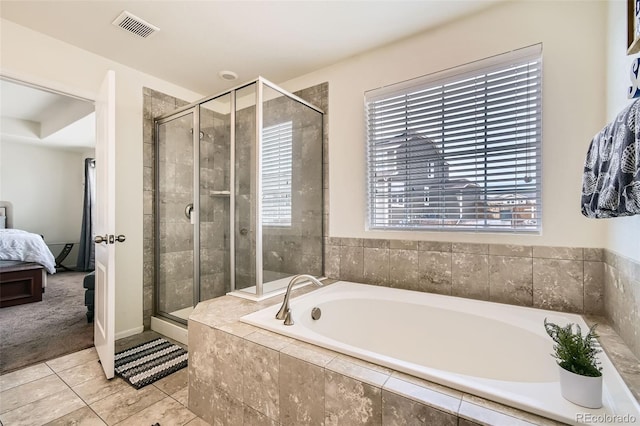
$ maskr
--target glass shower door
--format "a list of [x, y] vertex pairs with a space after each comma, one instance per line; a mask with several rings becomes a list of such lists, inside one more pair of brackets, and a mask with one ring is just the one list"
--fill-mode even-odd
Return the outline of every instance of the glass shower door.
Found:
[[[194, 208], [194, 150], [199, 132], [192, 109], [156, 123], [157, 140], [156, 159], [156, 262], [156, 313], [160, 315], [185, 324], [198, 298], [197, 287], [194, 283], [194, 266], [196, 262], [194, 247], [195, 224], [197, 219], [197, 214]], [[194, 128], [198, 129], [194, 137]]]

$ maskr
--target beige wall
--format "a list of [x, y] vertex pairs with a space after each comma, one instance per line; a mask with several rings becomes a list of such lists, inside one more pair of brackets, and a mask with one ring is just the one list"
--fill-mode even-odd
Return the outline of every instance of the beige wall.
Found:
[[10, 201], [13, 205], [13, 227], [42, 235], [47, 243], [66, 242], [78, 242], [80, 237], [83, 203], [83, 157], [80, 152], [49, 148], [31, 144], [0, 141], [0, 200]]
[[116, 73], [116, 232], [127, 236], [126, 242], [116, 247], [116, 335], [121, 336], [141, 331], [143, 323], [143, 261], [143, 197], [143, 158], [142, 113], [143, 85], [190, 101], [195, 100], [203, 96], [169, 83], [13, 23], [3, 19], [0, 28], [2, 58], [0, 74], [91, 99], [94, 99], [100, 84], [107, 70], [112, 68]]
[[[536, 2], [520, 1], [500, 4], [477, 14], [405, 40], [350, 59], [282, 84], [292, 91], [325, 81], [329, 81], [329, 109], [331, 116], [329, 135], [330, 235], [336, 237], [355, 237], [428, 240], [589, 247], [602, 247], [605, 241], [606, 223], [584, 218], [580, 212], [580, 193], [583, 162], [591, 138], [602, 126], [604, 121], [606, 13], [607, 4], [603, 2], [583, 2], [578, 9], [575, 2]], [[490, 234], [367, 231], [365, 140], [363, 96], [365, 91], [530, 45], [543, 42], [543, 234], [539, 236], [517, 236]]]
[[[608, 23], [606, 69], [607, 94], [606, 101], [606, 122], [611, 121], [630, 101], [627, 97], [627, 91], [630, 84], [630, 70], [633, 59], [637, 58], [638, 54], [627, 56], [626, 51], [627, 40], [626, 25], [626, 2], [612, 0], [608, 1]], [[640, 215], [618, 218], [607, 220], [608, 229], [606, 243], [606, 248], [637, 261], [640, 261]]]

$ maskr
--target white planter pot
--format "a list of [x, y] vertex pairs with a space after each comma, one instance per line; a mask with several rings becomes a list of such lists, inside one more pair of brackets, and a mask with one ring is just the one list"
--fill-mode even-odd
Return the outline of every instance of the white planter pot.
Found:
[[560, 379], [561, 393], [564, 398], [573, 403], [588, 408], [600, 408], [602, 405], [602, 376], [596, 377], [583, 376], [576, 374], [558, 366]]

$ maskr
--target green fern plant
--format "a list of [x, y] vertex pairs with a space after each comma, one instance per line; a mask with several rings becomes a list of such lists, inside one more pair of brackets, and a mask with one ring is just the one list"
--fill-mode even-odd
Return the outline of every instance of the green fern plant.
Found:
[[590, 328], [588, 333], [583, 338], [579, 324], [575, 324], [576, 331], [574, 333], [572, 323], [562, 327], [550, 322], [545, 318], [544, 322], [545, 330], [555, 343], [553, 347], [555, 352], [552, 356], [557, 359], [558, 364], [564, 369], [579, 375], [593, 377], [598, 377], [602, 375], [597, 355], [601, 351], [596, 340], [598, 336], [595, 331], [597, 324], [595, 324]]

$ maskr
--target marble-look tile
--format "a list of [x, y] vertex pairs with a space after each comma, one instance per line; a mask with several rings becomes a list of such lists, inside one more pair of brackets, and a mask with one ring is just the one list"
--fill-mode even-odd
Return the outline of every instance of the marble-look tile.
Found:
[[384, 384], [383, 389], [418, 403], [426, 405], [435, 410], [452, 415], [456, 415], [461, 402], [462, 394], [457, 392], [445, 393], [439, 392], [433, 386], [422, 386], [412, 382], [400, 379], [397, 377], [392, 377]]
[[349, 357], [338, 356], [326, 366], [326, 371], [332, 371], [370, 385], [376, 387], [382, 387], [389, 377], [391, 373], [390, 371], [382, 371], [371, 368], [360, 363], [355, 362], [357, 359]]
[[370, 248], [364, 247], [364, 282], [368, 284], [385, 285], [389, 282], [389, 249], [385, 248]]
[[216, 332], [211, 328], [196, 321], [189, 320], [189, 363], [187, 368], [188, 372], [189, 391], [188, 396], [188, 405], [194, 413], [207, 420], [213, 420], [213, 413], [210, 398], [216, 378], [215, 374], [220, 372], [220, 367], [215, 354], [215, 350]]
[[418, 250], [419, 245], [419, 241], [409, 240], [389, 240], [389, 248], [391, 249], [402, 250]]
[[47, 361], [46, 364], [56, 373], [88, 362], [89, 361], [98, 361], [98, 355], [94, 346], [93, 347], [80, 351], [51, 360]]
[[4, 413], [15, 409], [61, 391], [67, 388], [66, 384], [56, 375], [49, 375], [37, 380], [26, 383], [1, 392], [0, 395], [0, 413]]
[[605, 250], [601, 248], [583, 248], [583, 252], [584, 260], [587, 261], [604, 261], [605, 259], [604, 252]]
[[386, 426], [425, 425], [457, 426], [458, 420], [456, 414], [446, 413], [383, 389], [382, 394], [382, 424]]
[[340, 279], [349, 281], [362, 282], [364, 273], [363, 251], [363, 247], [349, 246], [341, 246], [340, 251]]
[[482, 300], [489, 300], [489, 266], [488, 256], [484, 255], [461, 253], [453, 253], [452, 258], [452, 280], [451, 295]]
[[[213, 381], [220, 389], [239, 401], [243, 401], [243, 375], [238, 372], [244, 370], [244, 350], [245, 340], [222, 331], [215, 330], [214, 354], [213, 359], [215, 366], [213, 373]], [[190, 407], [191, 405], [191, 394], [190, 396]]]
[[[212, 399], [213, 419], [208, 422], [216, 426], [234, 426], [243, 424], [243, 404], [226, 393], [218, 389], [215, 389], [210, 397]], [[204, 418], [205, 421], [210, 419]]]
[[426, 241], [420, 241], [419, 244], [418, 249], [421, 251], [444, 252], [452, 252], [452, 242]]
[[77, 365], [68, 369], [60, 371], [57, 373], [71, 388], [90, 379], [103, 376], [104, 372], [100, 363], [96, 359], [85, 363]]
[[363, 247], [363, 239], [361, 238], [356, 238], [340, 237], [339, 239], [338, 237], [339, 244], [340, 246], [359, 247]]
[[489, 247], [489, 254], [496, 256], [521, 257], [532, 257], [532, 246], [521, 245], [503, 244], [491, 244]]
[[273, 350], [278, 351], [291, 344], [296, 340], [279, 334], [268, 331], [269, 330], [257, 329], [259, 330], [245, 336], [246, 340], [260, 345]]
[[170, 395], [175, 400], [183, 405], [188, 407], [189, 405], [189, 387], [187, 386], [176, 392]]
[[186, 426], [211, 426], [211, 424], [198, 417], [195, 418], [186, 424]]
[[478, 423], [462, 418], [458, 418], [458, 426], [483, 426], [482, 424]]
[[490, 301], [525, 306], [533, 306], [533, 266], [531, 258], [495, 256], [489, 256], [489, 265]]
[[[391, 377], [397, 380], [388, 380], [385, 384], [384, 388], [390, 389], [391, 386], [396, 386], [395, 391], [411, 399], [416, 391], [420, 394], [423, 391], [410, 387], [405, 387], [405, 383], [440, 394], [450, 397], [458, 401], [462, 400], [463, 392], [432, 382], [404, 373], [402, 373], [394, 370]], [[453, 405], [448, 409], [446, 404], [440, 404], [433, 407], [446, 411], [455, 412], [457, 405]], [[419, 397], [418, 402], [423, 402], [425, 398]], [[399, 381], [404, 382], [399, 384], [404, 386], [402, 387], [397, 387]], [[428, 400], [434, 401], [433, 397]], [[450, 401], [446, 399], [442, 401]]]
[[584, 309], [584, 286], [583, 265], [582, 261], [548, 259], [533, 258], [533, 299], [534, 307], [545, 309], [582, 313]]
[[599, 261], [584, 261], [584, 312], [590, 314], [604, 314], [604, 263]]
[[71, 389], [66, 388], [62, 390], [8, 412], [0, 414], [0, 423], [4, 425], [21, 426], [38, 426], [62, 417], [76, 410], [85, 406], [81, 399], [75, 395]]
[[279, 353], [275, 350], [247, 341], [244, 346], [243, 354], [244, 364], [242, 372], [243, 382], [243, 403], [264, 414], [271, 418], [275, 419], [279, 418]]
[[410, 289], [416, 289], [419, 281], [419, 260], [418, 251], [414, 250], [389, 249], [389, 283], [391, 287]]
[[85, 406], [55, 420], [45, 424], [45, 426], [69, 426], [73, 425], [86, 426], [106, 426], [106, 422], [105, 424], [96, 413], [87, 406]]
[[295, 342], [282, 349], [279, 353], [296, 358], [321, 367], [324, 367], [332, 361], [336, 357], [336, 353], [327, 349], [304, 342], [300, 341], [295, 341]]
[[0, 392], [34, 381], [53, 374], [55, 373], [45, 364], [43, 363], [5, 374], [0, 376]]
[[248, 324], [238, 321], [218, 325], [214, 328], [235, 336], [244, 338], [249, 335], [255, 332], [257, 328]]
[[469, 243], [452, 243], [452, 252], [475, 254], [489, 254], [489, 244]]
[[325, 426], [350, 425], [382, 425], [382, 393], [380, 388], [354, 379], [326, 369], [325, 374]]
[[452, 253], [442, 252], [430, 252], [424, 251], [419, 253], [419, 285], [417, 289], [424, 291], [440, 294], [450, 295], [452, 282], [451, 280], [452, 270]]
[[142, 410], [132, 416], [116, 424], [119, 426], [137, 426], [145, 424], [153, 424], [157, 423], [171, 425], [184, 425], [197, 416], [185, 407], [170, 397], [166, 397]]
[[325, 265], [325, 276], [332, 278], [340, 278], [340, 246], [334, 245], [330, 245], [326, 246]]
[[89, 405], [107, 424], [112, 425], [126, 419], [165, 398], [165, 394], [156, 388], [148, 385], [147, 387], [137, 390], [132, 387], [126, 388], [115, 394], [113, 394]]
[[280, 420], [283, 425], [322, 425], [324, 420], [324, 368], [281, 353], [280, 358]]
[[562, 247], [540, 246], [533, 246], [533, 257], [536, 258], [553, 259], [576, 260], [583, 260], [583, 249], [574, 247]]
[[125, 381], [119, 378], [108, 380], [102, 374], [102, 376], [91, 379], [72, 387], [73, 391], [81, 398], [83, 399], [86, 404], [91, 404], [101, 399], [130, 387]]
[[388, 249], [390, 246], [390, 241], [386, 239], [363, 239], [363, 247], [368, 248]]
[[244, 411], [243, 414], [244, 416], [242, 425], [246, 426], [279, 426], [278, 422], [253, 409], [248, 406], [244, 405], [243, 407]]
[[169, 395], [173, 394], [188, 386], [188, 369], [183, 368], [153, 383], [154, 386], [158, 388], [166, 394]]

